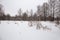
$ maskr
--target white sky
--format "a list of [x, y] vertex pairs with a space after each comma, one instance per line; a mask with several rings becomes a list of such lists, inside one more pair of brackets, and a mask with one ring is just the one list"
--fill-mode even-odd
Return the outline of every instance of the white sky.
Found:
[[27, 10], [31, 11], [29, 10], [32, 9], [33, 9], [34, 13], [36, 11], [37, 7], [37, 5], [41, 5], [45, 2], [47, 2], [47, 0], [0, 0], [0, 5], [1, 3], [4, 7], [5, 14], [6, 13], [8, 13], [12, 15], [18, 14], [17, 13], [20, 7], [21, 8], [23, 8], [21, 9], [25, 12]]

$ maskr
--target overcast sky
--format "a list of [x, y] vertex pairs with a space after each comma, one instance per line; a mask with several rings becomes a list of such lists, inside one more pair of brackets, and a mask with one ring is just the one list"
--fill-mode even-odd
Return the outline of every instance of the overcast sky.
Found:
[[13, 15], [17, 14], [17, 12], [19, 9], [20, 8], [25, 12], [27, 10], [31, 11], [29, 10], [33, 9], [34, 13], [36, 11], [37, 7], [37, 5], [41, 5], [45, 2], [47, 2], [47, 0], [0, 0], [0, 5], [1, 3], [4, 7], [4, 9], [5, 13], [9, 13], [9, 14]]

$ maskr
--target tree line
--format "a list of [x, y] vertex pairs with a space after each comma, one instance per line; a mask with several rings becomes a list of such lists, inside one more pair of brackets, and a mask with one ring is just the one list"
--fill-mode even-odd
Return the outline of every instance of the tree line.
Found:
[[[27, 21], [49, 21], [60, 20], [60, 4], [55, 2], [58, 2], [55, 0], [49, 0], [48, 4], [47, 2], [43, 3], [43, 5], [42, 6], [38, 5], [37, 8], [37, 10], [34, 14], [32, 8], [29, 13], [29, 11], [25, 12], [22, 12], [22, 11], [21, 7], [18, 12], [18, 15], [12, 16], [9, 14], [6, 15], [3, 10], [3, 6], [4, 5], [0, 4], [0, 20], [18, 20], [22, 21], [20, 20]], [[27, 14], [31, 13], [30, 14], [30, 15]], [[58, 6], [56, 5], [59, 4]], [[60, 1], [59, 0], [59, 2], [60, 2]]]

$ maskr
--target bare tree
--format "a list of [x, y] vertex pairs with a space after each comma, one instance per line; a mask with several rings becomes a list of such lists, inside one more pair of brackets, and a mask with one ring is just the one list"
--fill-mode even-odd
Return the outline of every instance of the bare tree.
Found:
[[37, 12], [38, 20], [41, 20], [41, 17], [43, 13], [42, 6], [38, 5], [37, 8]]
[[55, 10], [55, 16], [59, 18], [58, 19], [60, 18], [60, 0], [58, 0], [56, 3], [56, 7], [55, 5], [56, 9], [55, 8], [56, 12]]
[[4, 20], [5, 18], [4, 9], [3, 11], [3, 6], [4, 5], [0, 4], [0, 20]]
[[19, 14], [20, 17], [22, 13], [21, 7], [18, 12]]
[[52, 15], [53, 19], [54, 20], [55, 8], [56, 0], [49, 0], [49, 11], [51, 12], [48, 12]]
[[4, 5], [0, 4], [0, 16], [3, 16], [4, 12], [3, 10], [3, 6]]
[[37, 12], [38, 16], [41, 15], [41, 6], [39, 4], [37, 7]]
[[33, 12], [32, 8], [30, 12], [31, 15], [30, 16], [32, 21], [33, 14]]
[[49, 4], [48, 3], [44, 3], [42, 7], [44, 8], [42, 8], [43, 10], [44, 16], [44, 20], [46, 20], [47, 15], [48, 17], [47, 13], [48, 15]]

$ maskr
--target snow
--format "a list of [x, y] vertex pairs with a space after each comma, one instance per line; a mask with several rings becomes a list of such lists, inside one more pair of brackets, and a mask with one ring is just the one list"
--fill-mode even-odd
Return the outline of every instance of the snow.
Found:
[[[54, 26], [57, 24], [55, 22], [43, 21], [37, 22], [33, 21], [33, 26], [31, 27], [29, 26], [30, 22], [26, 21], [1, 21], [0, 26], [0, 40], [60, 40], [60, 32], [59, 25], [56, 25], [59, 27]], [[40, 30], [36, 29], [36, 25], [37, 23], [41, 23], [45, 28], [46, 25], [49, 29], [50, 28], [52, 29], [50, 31], [42, 29], [38, 29]]]

